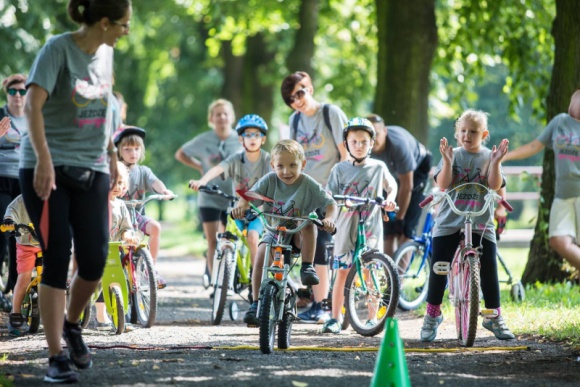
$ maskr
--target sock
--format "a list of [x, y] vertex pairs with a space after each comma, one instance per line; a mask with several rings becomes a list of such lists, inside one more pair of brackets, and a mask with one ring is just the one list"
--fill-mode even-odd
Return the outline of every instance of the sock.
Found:
[[501, 316], [501, 307], [499, 307], [495, 309], [497, 312], [497, 317]]
[[427, 304], [427, 314], [432, 317], [437, 317], [441, 315], [441, 311], [440, 309], [441, 305], [435, 305], [428, 303]]

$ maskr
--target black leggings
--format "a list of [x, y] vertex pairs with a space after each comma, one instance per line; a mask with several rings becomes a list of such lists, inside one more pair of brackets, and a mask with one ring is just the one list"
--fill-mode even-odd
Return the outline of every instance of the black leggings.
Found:
[[64, 186], [57, 183], [57, 189], [51, 192], [48, 202], [48, 231], [45, 236], [40, 227], [44, 202], [36, 194], [33, 187], [34, 169], [20, 169], [20, 180], [24, 202], [29, 215], [37, 231], [44, 256], [44, 270], [41, 282], [46, 285], [65, 290], [73, 238], [78, 269], [78, 276], [87, 281], [98, 281], [102, 276], [107, 256], [109, 235], [108, 228], [108, 212], [109, 174], [96, 173], [90, 191], [85, 191]]
[[[500, 308], [500, 303], [499, 284], [498, 279], [496, 253], [496, 244], [484, 238], [483, 241], [483, 251], [480, 259], [481, 267], [480, 271], [481, 283], [481, 288], [485, 302], [485, 307], [488, 309]], [[451, 235], [433, 238], [433, 245], [432, 263], [439, 261], [452, 262], [456, 249], [459, 244], [461, 239], [460, 232]], [[427, 298], [427, 302], [433, 305], [441, 305], [447, 282], [447, 276], [434, 274], [432, 266], [429, 281], [429, 285]], [[477, 233], [473, 233], [473, 246], [476, 247], [480, 246], [481, 235]]]

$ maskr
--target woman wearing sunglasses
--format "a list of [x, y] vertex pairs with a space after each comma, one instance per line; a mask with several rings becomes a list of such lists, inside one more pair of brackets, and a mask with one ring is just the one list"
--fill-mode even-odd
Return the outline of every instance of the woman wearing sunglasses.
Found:
[[[6, 94], [7, 102], [0, 111], [0, 216], [4, 215], [8, 205], [21, 193], [18, 178], [18, 168], [20, 153], [20, 139], [28, 130], [28, 125], [24, 111], [27, 90], [25, 86], [26, 76], [21, 74], [12, 74], [2, 81], [3, 90]], [[9, 278], [2, 293], [6, 294], [13, 290], [17, 277], [16, 266], [16, 247], [14, 238], [5, 238], [0, 235], [0, 257], [4, 257], [7, 246], [9, 246]]]

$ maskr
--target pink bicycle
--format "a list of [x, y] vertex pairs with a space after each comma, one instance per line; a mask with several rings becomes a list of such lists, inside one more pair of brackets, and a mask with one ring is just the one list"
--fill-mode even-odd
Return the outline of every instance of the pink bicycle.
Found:
[[[509, 213], [513, 210], [510, 204], [494, 191], [485, 186], [478, 183], [466, 183], [445, 191], [441, 191], [433, 193], [420, 203], [421, 208], [430, 203], [434, 206], [445, 200], [453, 212], [465, 218], [463, 233], [464, 238], [456, 252], [452, 263], [441, 261], [433, 263], [433, 271], [439, 275], [448, 275], [449, 297], [455, 308], [456, 329], [458, 338], [465, 347], [472, 347], [476, 336], [478, 315], [490, 318], [496, 317], [496, 309], [479, 309], [480, 299], [480, 262], [483, 246], [474, 247], [472, 241], [472, 219], [488, 212], [491, 219], [493, 215], [493, 207], [492, 202], [497, 202], [503, 205]], [[474, 186], [478, 192], [487, 192], [484, 197], [484, 204], [480, 211], [462, 211], [457, 208], [450, 194], [456, 190], [463, 190], [467, 185]], [[494, 228], [482, 230], [485, 232], [495, 232]]]

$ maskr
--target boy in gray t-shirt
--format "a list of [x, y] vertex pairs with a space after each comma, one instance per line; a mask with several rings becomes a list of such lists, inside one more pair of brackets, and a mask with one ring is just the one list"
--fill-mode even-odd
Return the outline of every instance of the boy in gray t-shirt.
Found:
[[[271, 164], [274, 171], [263, 177], [252, 187], [251, 191], [275, 200], [271, 203], [264, 201], [265, 213], [272, 212], [288, 216], [303, 217], [318, 209], [325, 209], [325, 216], [322, 220], [324, 230], [330, 232], [334, 230], [334, 220], [336, 212], [336, 203], [320, 184], [307, 175], [302, 174], [306, 161], [303, 148], [295, 140], [282, 140], [273, 147], [271, 154]], [[304, 228], [300, 234], [295, 234], [293, 244], [301, 247], [302, 256], [301, 281], [306, 286], [318, 284], [319, 279], [312, 265], [314, 258], [316, 231], [313, 224]], [[259, 286], [261, 282], [266, 245], [274, 239], [271, 234], [267, 234], [260, 245], [257, 254], [252, 276], [254, 301], [244, 319], [249, 325], [256, 325], [257, 302], [259, 295]], [[236, 219], [241, 219], [250, 205], [242, 198], [231, 214]], [[263, 204], [258, 201], [256, 204]]]
[[[333, 195], [346, 195], [370, 198], [375, 198], [382, 195], [383, 190], [388, 193], [384, 208], [388, 211], [393, 211], [396, 206], [395, 199], [397, 195], [397, 184], [384, 162], [369, 157], [376, 135], [373, 124], [369, 120], [362, 118], [355, 118], [348, 121], [343, 131], [344, 144], [351, 158], [334, 166], [328, 179], [327, 188]], [[332, 305], [337, 305], [332, 310], [332, 318], [325, 322], [322, 333], [339, 333], [341, 329], [341, 310], [344, 303], [344, 291], [347, 275], [352, 264], [353, 255], [357, 236], [357, 229], [359, 218], [359, 212], [365, 219], [366, 232], [367, 240], [376, 239], [376, 246], [371, 246], [383, 251], [383, 223], [379, 211], [373, 211], [375, 205], [367, 205], [363, 207], [351, 208], [343, 207], [338, 216], [334, 248], [334, 267], [336, 275], [332, 293]], [[372, 314], [373, 308], [369, 308], [368, 324], [376, 323], [376, 313]]]

